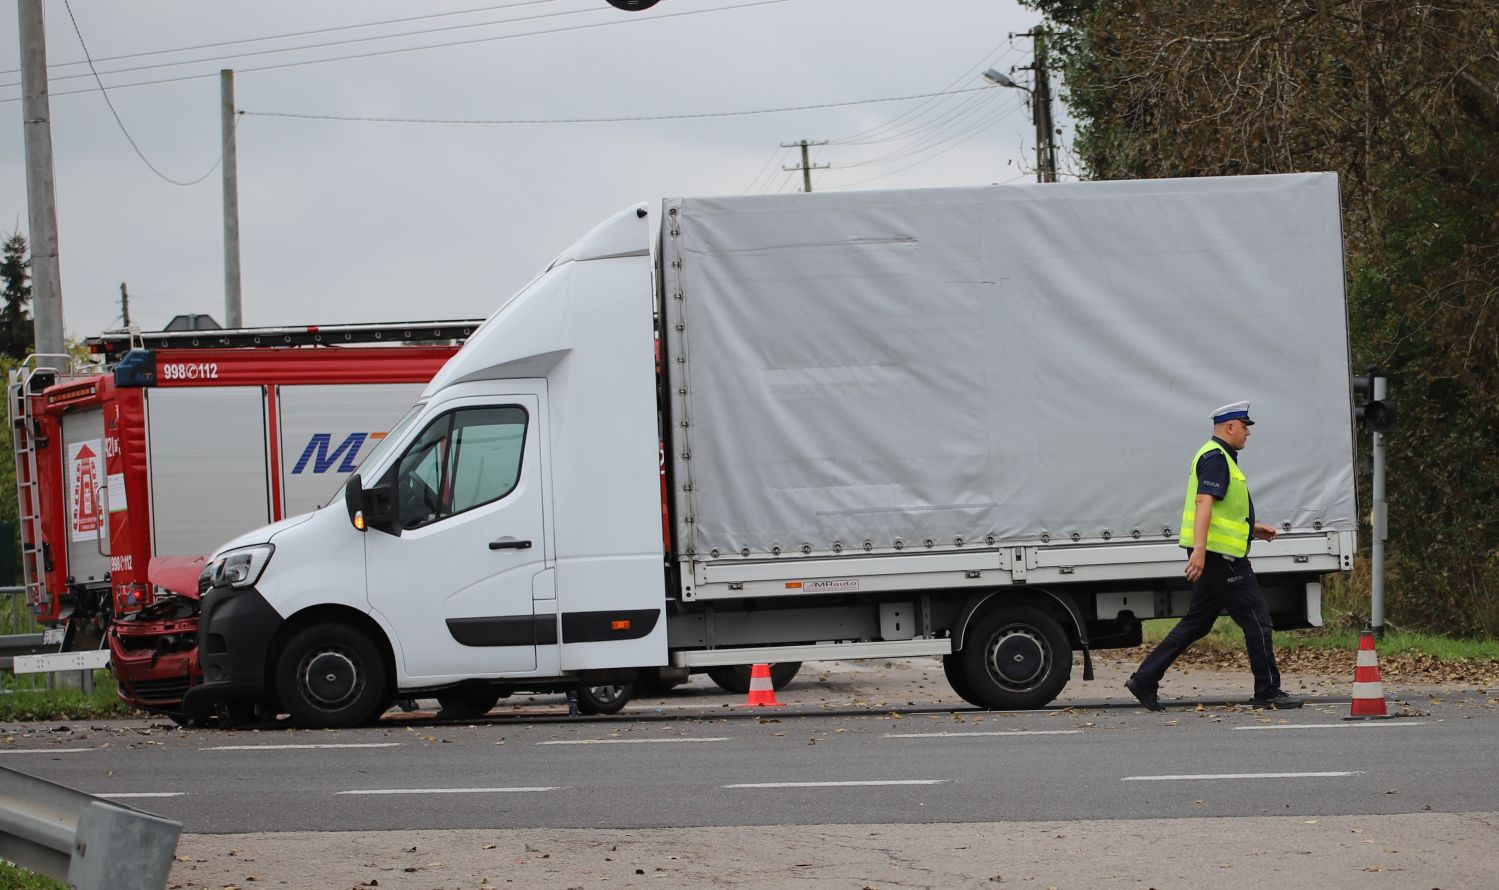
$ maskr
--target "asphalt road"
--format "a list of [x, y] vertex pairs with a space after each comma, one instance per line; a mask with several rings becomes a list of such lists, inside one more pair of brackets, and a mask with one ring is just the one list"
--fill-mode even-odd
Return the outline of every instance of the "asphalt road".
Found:
[[1486, 692], [1446, 698], [1425, 697], [1402, 718], [1369, 722], [1344, 722], [1347, 704], [1329, 697], [1298, 711], [1264, 712], [1205, 700], [1158, 715], [1116, 700], [1083, 701], [1041, 712], [991, 714], [918, 700], [914, 705], [867, 701], [845, 706], [812, 700], [782, 710], [734, 708], [715, 696], [657, 701], [615, 718], [566, 718], [552, 702], [470, 723], [442, 723], [417, 716], [394, 717], [373, 728], [341, 731], [189, 731], [144, 723], [26, 727], [0, 737], [0, 763], [180, 820], [188, 833], [399, 830], [479, 828], [597, 828], [967, 822], [1496, 812], [1499, 802], [1499, 705]]

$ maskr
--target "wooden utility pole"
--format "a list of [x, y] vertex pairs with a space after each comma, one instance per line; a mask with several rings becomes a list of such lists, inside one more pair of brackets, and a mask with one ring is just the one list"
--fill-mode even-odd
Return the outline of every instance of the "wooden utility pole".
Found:
[[131, 324], [127, 283], [123, 282], [120, 285], [122, 316], [123, 326], [128, 329]]
[[827, 144], [827, 140], [816, 142], [810, 142], [804, 139], [798, 142], [786, 143], [781, 143], [781, 147], [786, 148], [800, 147], [801, 155], [801, 166], [782, 166], [783, 171], [789, 171], [802, 170], [804, 185], [803, 191], [808, 193], [812, 192], [811, 173], [813, 169], [827, 169], [830, 164], [810, 165], [808, 152], [809, 146], [819, 146]]
[[1052, 116], [1052, 98], [1050, 86], [1050, 74], [1047, 61], [1046, 30], [1039, 26], [1023, 35], [1033, 38], [1034, 53], [1033, 64], [1023, 68], [1034, 72], [1034, 88], [1032, 98], [1033, 116], [1036, 130], [1037, 182], [1056, 182], [1056, 170], [1055, 129]]
[[222, 163], [223, 186], [222, 191], [224, 238], [225, 312], [225, 327], [232, 330], [243, 328], [239, 238], [235, 109], [233, 71], [224, 68], [221, 72], [221, 129], [224, 148]]
[[22, 65], [22, 104], [27, 175], [28, 217], [31, 239], [32, 313], [38, 366], [62, 369], [65, 350], [55, 198], [43, 6], [42, 0], [18, 0], [20, 50]]

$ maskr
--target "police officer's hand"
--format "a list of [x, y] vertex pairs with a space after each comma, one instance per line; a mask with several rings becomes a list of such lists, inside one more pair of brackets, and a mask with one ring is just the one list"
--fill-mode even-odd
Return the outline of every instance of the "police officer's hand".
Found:
[[1253, 538], [1265, 541], [1273, 541], [1277, 536], [1279, 532], [1276, 528], [1270, 525], [1261, 523], [1256, 523], [1253, 527]]
[[1189, 557], [1185, 571], [1185, 577], [1190, 581], [1195, 582], [1202, 574], [1205, 568], [1206, 556], [1206, 552], [1204, 548], [1194, 548]]

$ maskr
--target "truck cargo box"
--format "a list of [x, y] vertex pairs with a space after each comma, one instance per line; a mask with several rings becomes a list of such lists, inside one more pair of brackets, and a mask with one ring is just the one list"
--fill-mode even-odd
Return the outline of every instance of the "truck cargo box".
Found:
[[661, 237], [676, 553], [689, 579], [725, 562], [952, 552], [999, 546], [1175, 544], [1190, 454], [1206, 439], [1214, 406], [1247, 398], [1259, 423], [1245, 461], [1259, 516], [1294, 535], [1351, 532], [1356, 528], [1346, 324], [1337, 180], [1334, 174], [1291, 175], [668, 200]]

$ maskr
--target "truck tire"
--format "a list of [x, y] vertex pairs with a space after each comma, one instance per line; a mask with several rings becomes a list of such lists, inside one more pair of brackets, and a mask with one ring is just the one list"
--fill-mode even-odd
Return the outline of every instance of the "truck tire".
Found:
[[[749, 690], [751, 665], [734, 665], [710, 668], [707, 672], [713, 682], [726, 691], [737, 694], [747, 694]], [[770, 663], [770, 669], [773, 688], [778, 691], [790, 683], [800, 670], [801, 662]]]
[[436, 697], [441, 709], [436, 715], [437, 719], [470, 720], [482, 717], [495, 707], [502, 694], [500, 687], [478, 685], [476, 686], [463, 686], [441, 691]]
[[387, 667], [375, 643], [366, 634], [348, 626], [328, 623], [309, 626], [295, 633], [280, 652], [275, 673], [278, 698], [296, 726], [307, 728], [344, 728], [364, 724], [378, 716], [389, 695]]
[[626, 705], [633, 695], [633, 684], [620, 684], [618, 685], [584, 686], [577, 689], [578, 707], [583, 714], [592, 715], [609, 715], [618, 713]]
[[961, 653], [953, 653], [942, 656], [942, 662], [945, 675], [952, 689], [966, 702], [980, 708], [986, 707], [974, 694], [963, 671]]
[[1072, 663], [1072, 647], [1061, 625], [1046, 611], [1031, 605], [1007, 605], [995, 609], [983, 617], [968, 631], [960, 654], [963, 678], [972, 697], [964, 696], [970, 702], [993, 710], [1017, 710], [1041, 708], [1053, 701], [1069, 680]]

